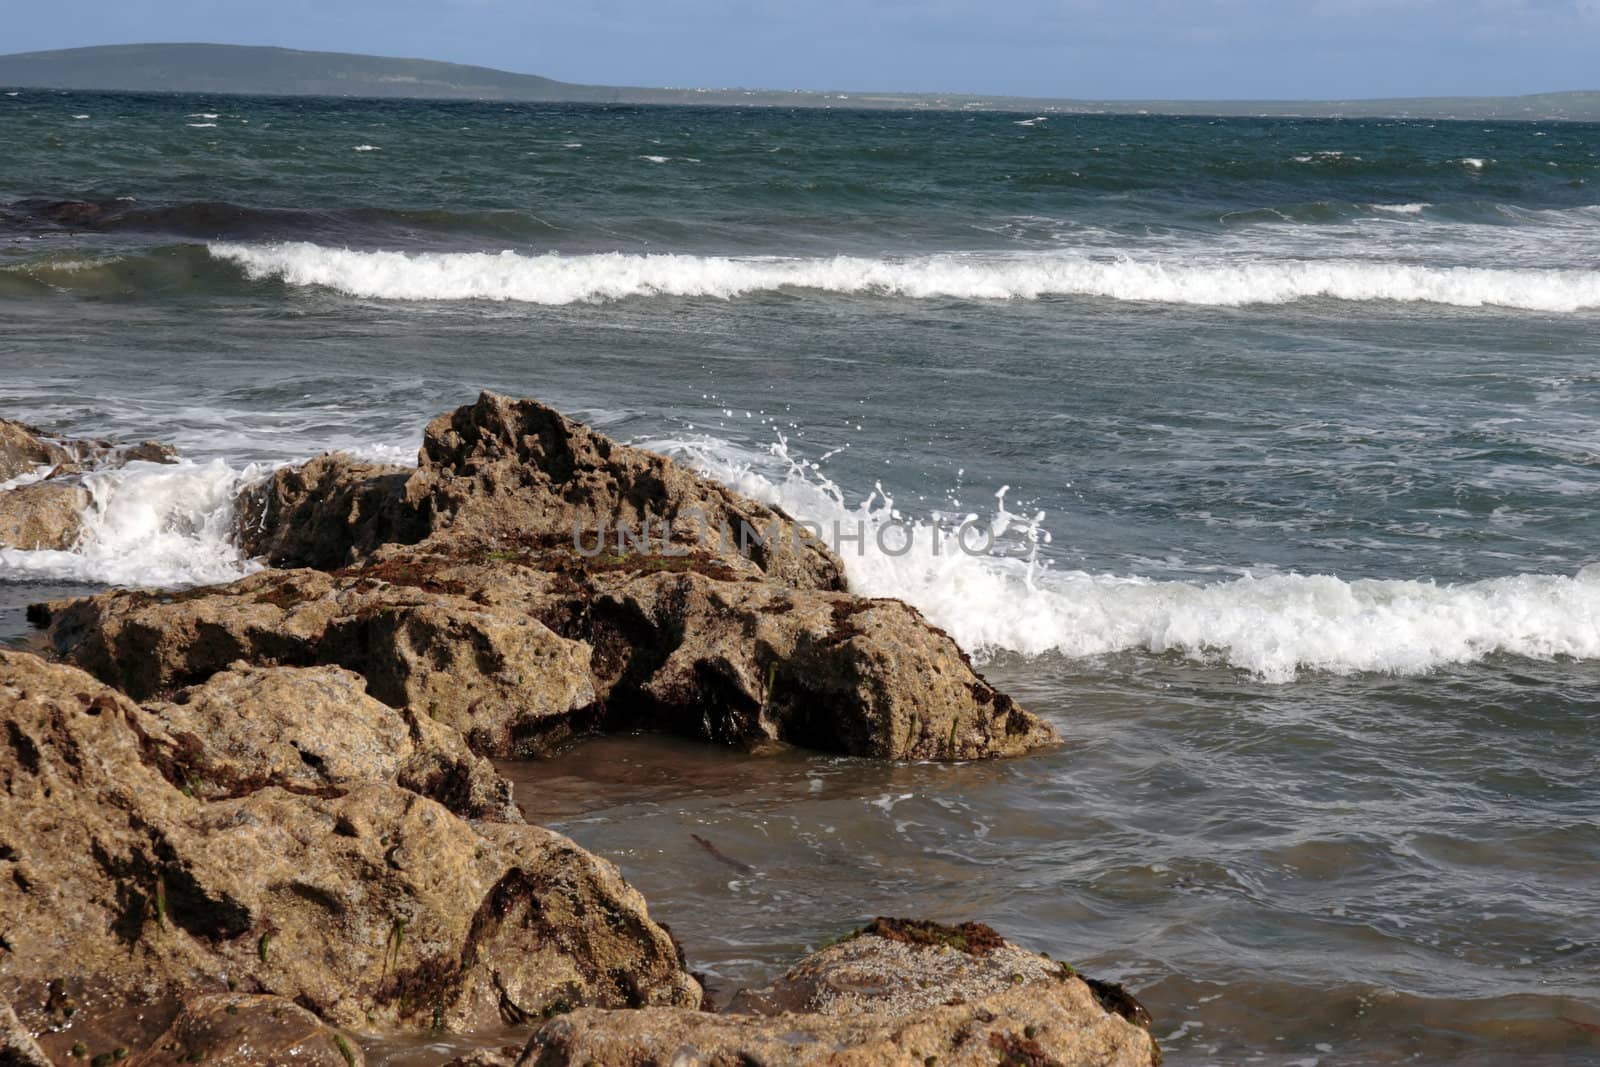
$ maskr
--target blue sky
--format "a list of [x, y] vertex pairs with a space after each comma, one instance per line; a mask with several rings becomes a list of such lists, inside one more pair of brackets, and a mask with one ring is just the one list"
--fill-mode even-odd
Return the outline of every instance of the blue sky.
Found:
[[1600, 87], [1600, 0], [852, 0], [568, 0], [97, 0], [80, 0], [69, 9], [18, 3], [0, 26], [0, 52], [137, 41], [216, 41], [423, 57], [481, 64], [575, 81], [641, 85], [945, 91], [1101, 98], [1298, 98], [1499, 94]]

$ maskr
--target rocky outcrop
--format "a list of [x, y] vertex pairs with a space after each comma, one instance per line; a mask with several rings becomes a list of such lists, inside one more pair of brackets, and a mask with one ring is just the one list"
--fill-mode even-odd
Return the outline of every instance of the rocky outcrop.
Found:
[[734, 573], [762, 578], [800, 589], [844, 590], [841, 562], [815, 537], [783, 512], [746, 498], [659, 455], [616, 442], [532, 399], [517, 400], [485, 392], [478, 401], [435, 419], [426, 428], [417, 469], [379, 466], [334, 453], [279, 472], [240, 496], [240, 547], [278, 566], [331, 569], [367, 559], [385, 544], [410, 545], [429, 539], [450, 543], [468, 542], [507, 552], [573, 552], [580, 544], [601, 556], [625, 538], [717, 560]]
[[171, 446], [153, 441], [122, 444], [103, 439], [83, 439], [58, 437], [24, 423], [0, 419], [0, 482], [8, 481], [43, 468], [53, 475], [76, 473], [82, 470], [120, 467], [134, 461], [168, 463], [176, 461], [177, 452]]
[[954, 760], [1016, 755], [1055, 742], [1054, 731], [983, 681], [954, 642], [902, 602], [796, 588], [732, 574], [717, 561], [690, 557], [624, 557], [593, 561], [574, 551], [514, 552], [437, 539], [421, 547], [389, 552], [379, 562], [329, 573], [307, 570], [258, 574], [228, 586], [171, 595], [117, 592], [37, 609], [61, 655], [143, 700], [204, 679], [234, 661], [339, 665], [364, 675], [374, 696], [457, 728], [480, 754], [541, 755], [576, 735], [604, 728], [647, 728], [749, 747], [779, 741], [865, 757]]
[[243, 545], [292, 570], [265, 572], [224, 587], [171, 594], [121, 591], [35, 609], [59, 654], [142, 700], [202, 682], [231, 663], [341, 666], [363, 675], [373, 696], [460, 730], [480, 755], [527, 756], [545, 754], [574, 736], [608, 727], [664, 730], [747, 747], [780, 741], [866, 757], [959, 760], [1019, 754], [1055, 742], [1053, 730], [987, 684], [952, 640], [902, 602], [860, 598], [845, 591], [840, 560], [786, 515], [697, 476], [663, 456], [618, 444], [536, 402], [485, 394], [476, 402], [430, 423], [414, 473], [329, 455], [277, 474], [241, 499]]
[[406, 480], [414, 473], [407, 468], [367, 463], [332, 453], [295, 467], [280, 468], [264, 481], [245, 490], [237, 503], [239, 548], [249, 557], [262, 557], [274, 565], [334, 569], [354, 562], [386, 543], [415, 543], [428, 532], [417, 512], [403, 500]]
[[[287, 672], [236, 670], [171, 706], [142, 708], [81, 672], [24, 653], [0, 652], [0, 992], [51, 1058], [61, 1059], [75, 1042], [145, 1048], [160, 1035], [182, 1001], [203, 993], [260, 993], [289, 998], [333, 1025], [372, 1031], [428, 1027], [462, 1031], [531, 1021], [575, 1006], [699, 1006], [700, 993], [666, 932], [651, 921], [641, 899], [611, 866], [557, 834], [517, 822], [467, 821], [402, 784], [428, 740], [376, 756], [370, 747], [397, 733], [340, 672], [319, 672], [323, 703], [299, 710], [256, 707], [256, 699], [299, 701]], [[290, 764], [291, 749], [311, 757], [305, 773]], [[197, 727], [219, 730], [216, 750]]]
[[[130, 1067], [175, 1067], [200, 1063], [221, 1067], [265, 1067], [282, 1063], [310, 1067], [362, 1067], [366, 1060], [357, 1040], [325, 1025], [316, 1015], [281, 997], [234, 994], [213, 994], [195, 997], [186, 1002], [171, 1026], [144, 1052], [128, 1061]], [[112, 1063], [119, 1061], [115, 1050], [111, 1051]], [[87, 1048], [89, 1056], [96, 1057], [95, 1049]]]
[[931, 923], [880, 919], [860, 934], [808, 957], [770, 988], [743, 995], [722, 1015], [665, 1009], [625, 1012], [583, 1009], [550, 1021], [537, 1031], [517, 1062], [520, 1067], [575, 1067], [582, 1064], [752, 1063], [836, 1067], [991, 1065], [1145, 1067], [1159, 1063], [1159, 1051], [1145, 1026], [1118, 1013], [1069, 967], [1014, 946], [980, 923], [948, 928]]
[[463, 818], [522, 822], [508, 782], [497, 774], [490, 763], [470, 751], [459, 733], [411, 710], [396, 710], [368, 696], [361, 676], [338, 668], [262, 668], [240, 663], [209, 678], [205, 684], [178, 692], [172, 702], [149, 705], [145, 710], [160, 721], [161, 730], [149, 732], [149, 749], [165, 778], [204, 800], [228, 799], [271, 786], [310, 796], [367, 782], [390, 782], [436, 801]]

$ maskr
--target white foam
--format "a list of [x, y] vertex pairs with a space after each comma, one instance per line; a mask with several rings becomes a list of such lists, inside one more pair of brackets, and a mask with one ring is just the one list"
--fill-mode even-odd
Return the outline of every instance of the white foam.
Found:
[[[834, 523], [864, 522], [869, 531], [862, 549], [847, 541], [840, 548], [853, 590], [870, 595], [899, 597], [915, 605], [969, 651], [981, 656], [1002, 652], [1090, 657], [1130, 651], [1175, 655], [1246, 670], [1267, 681], [1288, 682], [1307, 672], [1418, 674], [1500, 653], [1531, 657], [1600, 658], [1600, 565], [1587, 566], [1573, 576], [1526, 574], [1453, 585], [1423, 580], [1351, 580], [1329, 575], [1277, 575], [1208, 582], [1158, 581], [1135, 576], [1056, 571], [1026, 557], [969, 556], [958, 550], [947, 523], [916, 522], [912, 551], [897, 555], [882, 550], [873, 531], [893, 518], [905, 521], [881, 492], [849, 507], [838, 489], [812, 466], [791, 460], [782, 443], [773, 450], [785, 474], [718, 441], [678, 439], [648, 444], [679, 456], [737, 489], [820, 525], [829, 537]], [[1017, 549], [1043, 541], [1039, 515], [1024, 523], [1005, 511], [1003, 496], [986, 526]], [[887, 542], [896, 550], [904, 541], [896, 532]]]
[[4, 481], [0, 481], [0, 492], [29, 484], [41, 480], [49, 474], [54, 468], [52, 464], [41, 464], [33, 467]]
[[258, 568], [241, 556], [232, 542], [234, 527], [233, 501], [243, 486], [265, 474], [264, 469], [254, 466], [238, 469], [218, 460], [201, 464], [186, 461], [175, 464], [131, 463], [122, 469], [87, 473], [82, 479], [93, 500], [83, 517], [83, 533], [71, 551], [0, 550], [0, 580], [60, 580], [132, 586], [172, 587], [231, 581]]
[[202, 122], [200, 123], [187, 123], [186, 125], [190, 128], [216, 128], [217, 124], [214, 122]]
[[1479, 171], [1483, 170], [1489, 161], [1482, 158], [1475, 158], [1470, 157], [1457, 160], [1470, 170]]
[[497, 253], [417, 253], [349, 250], [301, 242], [268, 244], [215, 243], [209, 246], [213, 256], [239, 264], [252, 279], [279, 278], [293, 285], [326, 287], [359, 297], [405, 300], [498, 300], [554, 305], [662, 295], [728, 298], [787, 289], [918, 298], [1025, 300], [1049, 296], [1088, 296], [1119, 300], [1219, 306], [1278, 304], [1314, 298], [1360, 301], [1424, 302], [1465, 307], [1500, 306], [1556, 313], [1600, 308], [1600, 272], [1574, 269], [1437, 267], [1381, 262], [1306, 259], [1205, 261], [1190, 255], [1148, 260], [1091, 258], [1075, 254], [947, 254], [886, 258], [842, 256], [823, 258], [732, 257], [610, 253], [581, 255]]
[[1386, 204], [1370, 204], [1372, 210], [1388, 213], [1406, 215], [1416, 215], [1433, 205], [1427, 202], [1418, 202], [1416, 203]]
[[71, 117], [76, 120], [85, 120], [91, 117], [89, 114], [75, 114]]
[[200, 118], [210, 120], [215, 120], [221, 116], [217, 113], [191, 113], [185, 117], [194, 118]]
[[354, 146], [352, 150], [358, 152], [363, 152], [382, 151], [381, 147], [368, 144], [363, 144]]
[[670, 157], [655, 155], [643, 155], [638, 158], [643, 160], [658, 164], [662, 164], [670, 161]]

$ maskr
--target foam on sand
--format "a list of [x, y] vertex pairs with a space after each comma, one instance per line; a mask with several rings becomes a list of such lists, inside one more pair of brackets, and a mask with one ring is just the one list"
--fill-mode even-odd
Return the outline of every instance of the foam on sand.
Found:
[[1178, 255], [1170, 259], [1092, 258], [1076, 254], [946, 254], [877, 258], [846, 256], [806, 258], [607, 253], [586, 255], [361, 251], [298, 242], [266, 244], [215, 243], [208, 246], [212, 256], [238, 265], [252, 279], [275, 278], [295, 286], [321, 286], [362, 298], [405, 300], [497, 300], [553, 305], [656, 296], [736, 297], [782, 290], [806, 290], [891, 297], [1029, 300], [1055, 295], [1213, 306], [1279, 304], [1308, 299], [1434, 303], [1464, 307], [1496, 306], [1550, 312], [1572, 312], [1600, 307], [1600, 272], [1590, 270], [1433, 267], [1396, 263], [1308, 259], [1204, 261]]

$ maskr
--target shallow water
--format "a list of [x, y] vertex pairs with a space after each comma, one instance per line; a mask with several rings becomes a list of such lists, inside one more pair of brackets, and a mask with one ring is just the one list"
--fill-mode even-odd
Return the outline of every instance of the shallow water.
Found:
[[[0, 103], [0, 135], [14, 152], [0, 196], [0, 411], [73, 433], [173, 440], [187, 463], [96, 476], [86, 539], [72, 554], [0, 552], [0, 637], [24, 639], [23, 603], [101, 586], [220, 581], [248, 569], [226, 538], [232, 490], [275, 465], [336, 447], [408, 462], [427, 419], [488, 389], [539, 397], [620, 437], [660, 448], [803, 517], [868, 533], [843, 551], [857, 589], [910, 599], [978, 656], [992, 679], [1059, 725], [1067, 744], [1038, 759], [960, 767], [879, 765], [796, 752], [758, 758], [657, 738], [597, 739], [549, 763], [508, 767], [531, 814], [620, 862], [723, 997], [876, 913], [974, 919], [1137, 990], [1177, 1063], [1579, 1062], [1600, 1057], [1600, 904], [1600, 557], [1592, 499], [1600, 487], [1600, 280], [1592, 255], [1600, 224], [1600, 126], [1059, 117], [1023, 128], [1021, 116], [848, 114], [26, 94]], [[969, 514], [997, 532], [996, 557], [975, 558], [930, 547]], [[884, 552], [873, 533], [893, 519], [915, 524], [916, 552]]]

